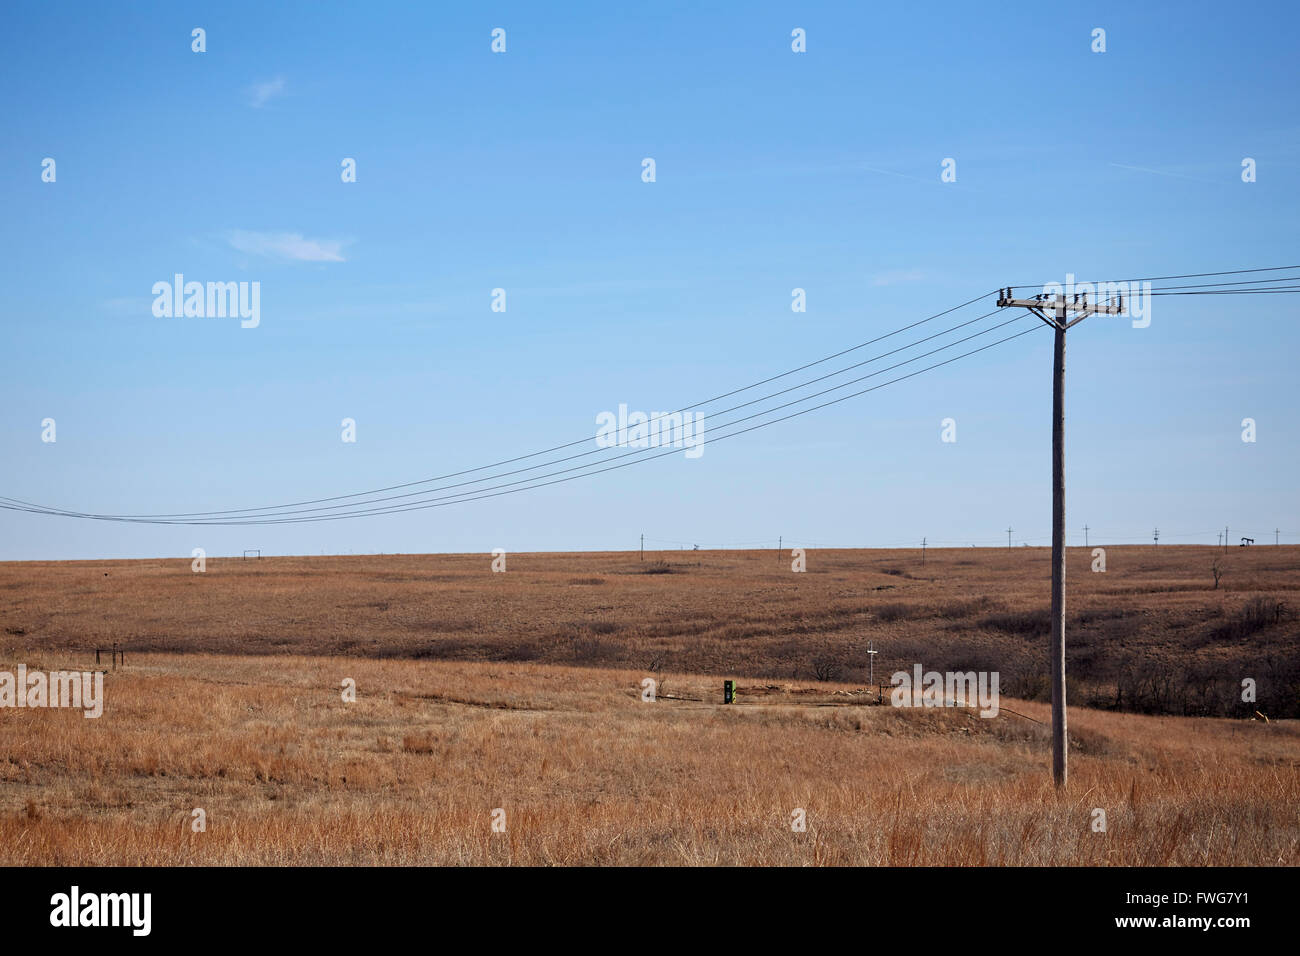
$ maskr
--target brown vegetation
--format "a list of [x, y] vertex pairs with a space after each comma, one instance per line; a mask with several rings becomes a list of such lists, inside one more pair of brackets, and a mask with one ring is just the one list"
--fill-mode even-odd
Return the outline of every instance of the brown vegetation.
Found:
[[[0, 564], [0, 669], [90, 669], [96, 646], [125, 645], [129, 663], [107, 674], [105, 715], [92, 721], [71, 710], [0, 709], [0, 864], [1085, 864], [1299, 864], [1300, 727], [1283, 717], [1296, 696], [1296, 549], [1258, 547], [1228, 554], [1218, 591], [1205, 573], [1208, 548], [1108, 548], [1108, 573], [1089, 573], [1086, 553], [1070, 554], [1071, 786], [1060, 795], [1050, 785], [1045, 705], [1032, 699], [1044, 691], [1047, 555], [1039, 551], [928, 552], [811, 551], [804, 575], [772, 552], [663, 554], [511, 555], [508, 573], [492, 574], [489, 555], [209, 560], [206, 574], [192, 574], [187, 561]], [[877, 679], [898, 668], [1000, 670], [1004, 710], [991, 720], [964, 709], [910, 710], [881, 706], [865, 682], [867, 640], [875, 641]], [[1086, 703], [1161, 713], [1225, 713], [1233, 718], [1158, 716], [1085, 708]], [[721, 705], [722, 677], [739, 678], [738, 704]], [[1257, 680], [1259, 703], [1240, 702], [1240, 679]], [[641, 701], [643, 678], [658, 680], [659, 701]], [[191, 832], [192, 809], [206, 810], [207, 832]], [[356, 680], [357, 703], [341, 700], [343, 678]], [[807, 811], [807, 832], [791, 831], [791, 812]], [[491, 832], [493, 809], [505, 810], [506, 832]], [[1106, 811], [1107, 832], [1093, 832], [1094, 808]], [[661, 560], [672, 573], [642, 573]]]
[[[1050, 785], [1046, 728], [1046, 706], [1003, 700], [1018, 713], [984, 720], [968, 710], [897, 710], [847, 685], [741, 684], [737, 705], [722, 706], [720, 680], [674, 675], [672, 694], [702, 701], [640, 700], [641, 673], [529, 664], [147, 654], [108, 676], [106, 714], [96, 721], [69, 711], [0, 710], [0, 864], [952, 864], [1300, 864], [1300, 737], [1294, 724], [1156, 717], [1078, 710], [1073, 713], [1071, 787], [1061, 796]], [[339, 689], [344, 676], [356, 680], [357, 702], [344, 703]], [[193, 809], [207, 812], [207, 832], [192, 832]], [[791, 831], [791, 813], [806, 810], [807, 831]], [[1106, 811], [1107, 832], [1092, 831], [1095, 807]], [[490, 829], [494, 809], [505, 810], [505, 833]], [[31, 664], [52, 668], [74, 663], [48, 655]]]
[[[535, 662], [608, 668], [636, 668], [653, 659], [671, 671], [785, 680], [836, 677], [849, 682], [867, 681], [867, 641], [875, 641], [877, 678], [919, 663], [938, 670], [998, 670], [1005, 694], [1039, 700], [1047, 692], [1048, 549], [1013, 549], [918, 551], [811, 551], [806, 573], [791, 573], [789, 552], [686, 552], [557, 554], [510, 554], [506, 573], [491, 573], [491, 555], [209, 559], [205, 574], [191, 573], [190, 559], [120, 562], [0, 563], [0, 649], [77, 651], [119, 642], [137, 651], [323, 654], [377, 658]], [[1300, 547], [1229, 548], [1108, 547], [1106, 573], [1092, 573], [1090, 551], [1069, 551], [1068, 660], [1074, 703], [1152, 713], [1249, 717], [1255, 708], [1241, 702], [1241, 679], [1256, 681], [1260, 708], [1273, 717], [1300, 717]], [[1217, 556], [1225, 573], [1218, 589], [1205, 572]]]

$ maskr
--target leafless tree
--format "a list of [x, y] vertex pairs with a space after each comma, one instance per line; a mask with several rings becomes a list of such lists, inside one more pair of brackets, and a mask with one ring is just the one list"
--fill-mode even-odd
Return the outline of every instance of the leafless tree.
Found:
[[813, 672], [817, 680], [827, 682], [836, 680], [841, 675], [842, 665], [838, 659], [828, 656], [824, 656], [816, 659], [812, 662]]

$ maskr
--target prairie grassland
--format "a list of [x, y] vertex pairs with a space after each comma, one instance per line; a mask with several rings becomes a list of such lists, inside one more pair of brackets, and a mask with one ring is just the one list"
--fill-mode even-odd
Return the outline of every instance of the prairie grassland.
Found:
[[[935, 670], [998, 670], [1004, 694], [1046, 700], [1050, 548], [972, 549], [928, 550], [810, 550], [805, 573], [791, 573], [790, 552], [680, 551], [637, 553], [509, 554], [505, 574], [493, 574], [489, 554], [208, 559], [205, 573], [192, 573], [190, 558], [147, 561], [0, 563], [0, 653], [63, 651], [82, 654], [117, 641], [133, 651], [207, 652], [540, 663], [785, 680], [824, 677], [866, 683], [868, 641], [875, 641], [877, 676], [920, 663]], [[1241, 702], [1241, 680], [1248, 676], [1258, 684], [1258, 708], [1270, 717], [1300, 717], [1300, 546], [1212, 547], [1106, 547], [1106, 573], [1094, 573], [1090, 549], [1068, 551], [1070, 702], [1139, 712], [1249, 718], [1255, 708]], [[1223, 576], [1216, 588], [1212, 568], [1217, 561]]]
[[[665, 674], [660, 694], [703, 699], [641, 701], [642, 670], [605, 670], [529, 663], [146, 653], [107, 675], [104, 716], [90, 720], [71, 710], [0, 710], [0, 865], [370, 864], [1189, 865], [1295, 865], [1300, 862], [1300, 739], [1295, 723], [1152, 716], [1073, 709], [1071, 782], [1063, 796], [1050, 785], [1046, 728], [1046, 706], [1004, 699], [1001, 715], [987, 720], [958, 709], [907, 710], [875, 705], [875, 695], [833, 682], [741, 682], [739, 703], [721, 706], [721, 678]], [[85, 668], [85, 656], [51, 651], [21, 658], [30, 668]], [[340, 686], [349, 677], [356, 681], [357, 702], [343, 702]], [[192, 832], [193, 809], [206, 811], [207, 832]], [[1106, 833], [1093, 832], [1094, 807], [1106, 812]], [[491, 832], [495, 808], [505, 810], [505, 833]], [[796, 808], [806, 811], [806, 831], [791, 830]], [[13, 670], [19, 660], [0, 658], [0, 669]]]
[[[189, 561], [0, 563], [0, 669], [92, 669], [95, 647], [124, 646], [127, 665], [107, 675], [105, 715], [88, 721], [79, 711], [0, 709], [0, 864], [1207, 864], [1294, 865], [1300, 861], [1300, 729], [1300, 678], [1295, 591], [1300, 587], [1300, 548], [1108, 548], [1106, 573], [1090, 573], [1091, 553], [1070, 549], [1071, 786], [1059, 795], [1048, 778], [1046, 719], [1047, 550], [810, 551], [806, 573], [791, 573], [789, 551], [509, 555], [506, 574], [492, 574], [490, 555], [209, 559], [205, 573], [192, 573]], [[899, 669], [1000, 671], [1004, 712], [992, 720], [954, 709], [911, 711], [876, 705], [866, 686], [868, 641], [875, 642], [877, 682]], [[721, 706], [722, 678], [740, 679], [740, 704]], [[660, 701], [642, 703], [638, 687], [647, 675], [660, 680]], [[191, 832], [193, 809], [207, 811], [207, 832]], [[341, 700], [343, 678], [357, 681], [357, 702]], [[1256, 681], [1258, 701], [1242, 702], [1241, 681]], [[505, 810], [506, 832], [491, 832], [494, 809]], [[1094, 808], [1106, 811], [1106, 833], [1093, 832]], [[806, 810], [806, 831], [790, 829], [794, 810]]]

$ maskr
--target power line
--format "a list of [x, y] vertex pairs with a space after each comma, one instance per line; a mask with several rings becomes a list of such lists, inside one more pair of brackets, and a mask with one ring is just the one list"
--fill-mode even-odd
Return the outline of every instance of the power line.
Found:
[[[432, 492], [480, 484], [582, 458], [609, 450], [602, 448], [464, 482], [383, 498], [375, 495], [487, 471], [570, 448], [591, 440], [589, 436], [542, 450], [471, 469], [360, 492], [262, 507], [191, 513], [126, 515], [89, 513], [49, 507], [14, 498], [0, 498], [0, 509], [88, 519], [143, 523], [196, 525], [290, 523], [396, 512], [438, 506], [447, 499], [475, 500], [495, 496], [480, 493], [521, 484], [526, 485], [503, 494], [558, 482], [538, 482], [541, 478], [594, 467], [598, 462], [498, 485], [431, 499], [424, 498]], [[795, 374], [907, 331], [966, 307], [994, 293], [985, 293], [958, 305], [817, 360], [665, 414], [673, 417]], [[1264, 288], [1265, 283], [1300, 282], [1300, 275], [1280, 278], [1164, 287], [1146, 293], [1151, 295], [1280, 294], [1300, 291], [1300, 285]], [[712, 414], [723, 415], [801, 389], [955, 331], [996, 314], [988, 313], [895, 349]], [[786, 403], [706, 429], [705, 434], [802, 403], [913, 362], [1009, 324], [1002, 323], [894, 365]], [[1019, 337], [1015, 335], [899, 378], [772, 421], [710, 439], [716, 441], [782, 421], [852, 398]], [[1076, 284], [1102, 285], [1300, 270], [1300, 266], [1285, 266]], [[636, 460], [558, 480], [567, 481], [674, 453], [676, 449], [640, 459], [647, 449], [636, 449], [608, 460], [632, 457]], [[419, 501], [373, 509], [368, 506], [412, 497]], [[337, 512], [308, 518], [293, 517], [317, 512]], [[303, 505], [328, 505], [296, 511], [287, 510]]]
[[1216, 290], [1173, 292], [1152, 291], [1144, 294], [1152, 296], [1183, 296], [1206, 295], [1242, 295], [1265, 294], [1286, 294], [1300, 292], [1300, 285], [1292, 287], [1265, 289], [1231, 290]]
[[1257, 285], [1261, 286], [1268, 283], [1282, 283], [1300, 280], [1300, 276], [1288, 276], [1274, 279], [1253, 279], [1234, 282], [1199, 283], [1180, 286], [1161, 286], [1158, 291], [1176, 289], [1193, 289], [1250, 285]]
[[[1238, 275], [1265, 272], [1300, 270], [1300, 265], [1231, 270], [1190, 274], [1140, 277], [1117, 280], [1096, 280], [1074, 281], [1076, 286], [1085, 284], [1098, 285], [1113, 283], [1152, 282], [1192, 278], [1202, 278], [1229, 275]], [[1013, 287], [1025, 287], [1030, 288], [1043, 285], [1043, 283], [1011, 283]]]
[[[268, 506], [207, 512], [151, 515], [130, 515], [114, 517], [163, 517], [174, 518], [245, 514], [261, 511], [273, 511], [304, 505], [359, 498], [462, 476], [511, 464], [579, 445], [591, 440], [591, 435], [582, 438], [516, 457], [461, 471], [360, 492]], [[882, 341], [957, 311], [994, 294], [990, 290], [960, 304], [871, 339], [795, 368], [686, 406], [668, 414], [672, 415], [684, 413], [789, 376]]]
[[[967, 326], [996, 314], [996, 310], [940, 332], [863, 361], [749, 401], [712, 413], [712, 416], [724, 415], [808, 386], [905, 350], [948, 333]], [[606, 452], [609, 448], [598, 448], [592, 450], [519, 469], [465, 482], [431, 488], [422, 491], [382, 498], [373, 498], [364, 502], [355, 502], [355, 504], [374, 504], [379, 502], [417, 496], [436, 491], [477, 484], [486, 481], [534, 470]], [[931, 351], [878, 371], [869, 376], [852, 379], [831, 388], [805, 396], [796, 402], [802, 402], [834, 390], [845, 387], [873, 376], [930, 355], [1002, 327], [1010, 323], [1004, 322]], [[336, 505], [319, 508], [307, 509], [305, 511], [325, 511], [348, 507], [347, 505]], [[304, 513], [277, 509], [278, 514]], [[755, 414], [763, 414], [787, 406], [783, 405]], [[746, 417], [722, 424], [727, 425], [746, 420]], [[705, 428], [701, 433], [707, 433], [710, 429]], [[185, 515], [175, 517], [191, 517]], [[637, 450], [628, 454], [635, 454]]]
[[[657, 454], [563, 478], [533, 484], [507, 491], [498, 491], [491, 494], [480, 494], [478, 491], [449, 496], [458, 500], [400, 506], [341, 514], [299, 519], [286, 519], [282, 521], [260, 522], [258, 523], [295, 523], [305, 521], [333, 520], [340, 517], [356, 517], [371, 514], [386, 514], [420, 510], [432, 507], [444, 507], [448, 505], [504, 495], [565, 482], [627, 467], [646, 461], [679, 453], [679, 449], [670, 449]], [[800, 410], [770, 421], [758, 423], [739, 430], [711, 438], [710, 442], [720, 441], [753, 431], [834, 405], [919, 375], [977, 353], [1038, 330], [1036, 326], [997, 341], [946, 360], [863, 390], [839, 397], [809, 408]], [[759, 414], [765, 414], [778, 409], [771, 409]], [[638, 450], [637, 454], [642, 454], [644, 450]], [[484, 492], [490, 489], [479, 489]], [[729, 425], [738, 423], [732, 421]], [[787, 403], [784, 407], [794, 403]]]
[[[597, 469], [581, 474], [544, 482], [539, 479], [595, 467], [598, 463], [576, 466], [556, 472], [504, 484], [443, 496], [425, 501], [350, 512], [301, 518], [273, 515], [234, 519], [207, 519], [199, 521], [165, 520], [142, 518], [125, 518], [114, 516], [62, 512], [37, 506], [10, 509], [85, 518], [133, 523], [164, 524], [202, 526], [273, 524], [311, 522], [366, 515], [396, 513], [433, 507], [438, 507], [528, 490], [622, 468], [639, 462], [678, 453], [679, 449], [673, 448], [656, 455], [650, 455], [617, 465]], [[789, 415], [711, 439], [717, 441], [811, 412], [895, 383], [1003, 343], [1035, 329], [1031, 329], [1008, 337], [873, 387], [856, 392]], [[922, 355], [836, 387], [717, 426], [704, 432], [727, 427], [795, 405], [881, 373], [904, 365], [943, 349], [937, 349]], [[615, 457], [615, 459], [645, 455], [649, 449], [638, 449]], [[508, 488], [513, 485], [525, 485], [521, 488], [513, 488], [509, 491], [495, 491], [500, 488]], [[495, 494], [483, 494], [489, 491]]]
[[[507, 495], [591, 476], [679, 453], [680, 449], [673, 448], [618, 464], [595, 469], [594, 463], [563, 470], [554, 474], [593, 468], [580, 474], [540, 481], [545, 475], [494, 487], [507, 490], [495, 490], [491, 487], [415, 503], [308, 517], [267, 517], [193, 521], [128, 518], [56, 511], [38, 506], [18, 507], [0, 504], [0, 509], [131, 523], [201, 526], [271, 525], [327, 521], [378, 514], [390, 514], [429, 509]], [[891, 380], [764, 422], [709, 439], [713, 443], [741, 435], [831, 406], [908, 379], [1039, 330], [1040, 326], [1036, 326]], [[797, 404], [815, 396], [809, 396], [717, 427], [726, 427]], [[649, 449], [638, 449], [628, 455], [643, 455]], [[524, 487], [507, 487], [522, 483]]]
[[[241, 511], [183, 514], [135, 515], [99, 514], [50, 508], [19, 499], [5, 498], [0, 499], [46, 512], [78, 517], [92, 517], [110, 520], [136, 520], [147, 524], [156, 519], [202, 519], [198, 523], [206, 523], [219, 517], [273, 518], [282, 515], [334, 510], [356, 506], [376, 504], [383, 501], [422, 496], [437, 491], [477, 484], [606, 452], [607, 447], [593, 450], [494, 475], [406, 494], [309, 509], [296, 512], [283, 510], [290, 506], [281, 506], [275, 514], [253, 515], [245, 512], [271, 509], [245, 509]], [[809, 400], [916, 361], [1007, 325], [1015, 320], [1009, 320], [872, 373], [808, 395], [788, 403], [702, 430], [702, 434]], [[994, 311], [951, 327], [943, 331], [811, 380], [719, 411], [715, 415], [726, 414], [796, 390], [907, 349], [992, 316], [999, 310]], [[642, 453], [645, 449], [636, 449], [614, 459]]]

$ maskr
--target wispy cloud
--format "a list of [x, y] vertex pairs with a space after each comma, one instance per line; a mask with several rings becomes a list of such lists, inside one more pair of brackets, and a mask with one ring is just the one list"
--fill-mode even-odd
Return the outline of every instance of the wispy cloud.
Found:
[[122, 296], [101, 300], [100, 307], [111, 314], [120, 316], [127, 315], [142, 315], [148, 312], [150, 305], [150, 299], [145, 296]]
[[326, 262], [346, 262], [341, 250], [348, 240], [310, 239], [298, 233], [264, 233], [245, 231], [234, 231], [229, 236], [229, 243], [234, 249], [248, 254], [289, 261]]
[[921, 281], [926, 277], [920, 269], [910, 269], [908, 270], [897, 270], [881, 273], [873, 277], [872, 284], [876, 286], [888, 286], [903, 283]]
[[1186, 179], [1198, 182], [1220, 185], [1220, 181], [1193, 176], [1170, 170], [1115, 163], [1108, 164], [1113, 167], [1171, 177]]
[[937, 175], [933, 180], [925, 179], [915, 176], [875, 167], [863, 165], [864, 166], [858, 167], [867, 171], [883, 175], [888, 175], [920, 182], [939, 182]]
[[248, 90], [250, 105], [256, 108], [261, 108], [271, 99], [283, 94], [286, 86], [284, 78], [278, 76], [271, 80], [253, 84]]
[[[921, 177], [872, 166], [860, 165], [859, 169], [878, 174], [890, 176], [928, 184], [940, 184], [948, 186], [954, 186], [958, 185], [956, 180], [950, 183], [943, 183], [938, 172], [931, 178]], [[982, 193], [988, 191], [972, 187], [963, 181], [959, 186], [963, 191], [978, 192]]]

